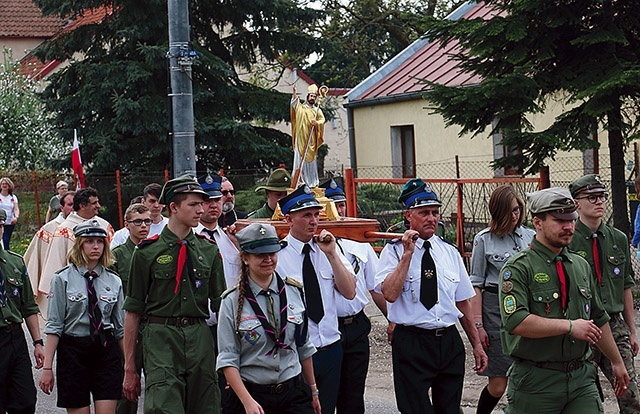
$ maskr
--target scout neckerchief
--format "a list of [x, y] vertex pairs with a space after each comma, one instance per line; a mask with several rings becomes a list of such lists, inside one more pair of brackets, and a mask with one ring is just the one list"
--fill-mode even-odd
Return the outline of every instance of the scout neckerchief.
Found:
[[194, 273], [194, 268], [191, 259], [190, 255], [187, 248], [188, 241], [183, 239], [176, 242], [180, 247], [178, 257], [177, 268], [175, 276], [175, 280], [176, 282], [174, 290], [174, 294], [177, 294], [178, 290], [179, 290], [182, 273], [185, 263], [187, 264], [187, 268], [189, 272]]
[[98, 305], [97, 294], [94, 285], [94, 280], [100, 276], [95, 271], [88, 271], [82, 276], [84, 276], [86, 284], [88, 299], [88, 314], [90, 321], [90, 337], [92, 341], [95, 341], [97, 336], [98, 337], [102, 346], [106, 348], [107, 344], [106, 337], [103, 328], [103, 317]]
[[[271, 325], [259, 305], [250, 287], [248, 278], [245, 279], [245, 298], [250, 304], [253, 311], [261, 323], [263, 328], [267, 334], [275, 343], [274, 348], [265, 355], [268, 356], [272, 356], [278, 349], [292, 349], [290, 345], [284, 343], [287, 320], [287, 297], [284, 283], [280, 276], [276, 273], [274, 273], [275, 279], [276, 277], [280, 306], [280, 330], [278, 335], [276, 337], [276, 327]], [[267, 297], [267, 302], [269, 299], [267, 291], [262, 291]]]
[[598, 285], [601, 283], [602, 275], [601, 257], [602, 257], [601, 253], [601, 249], [598, 238], [598, 234], [597, 232], [592, 235], [593, 242], [592, 245], [592, 251], [594, 262], [594, 266], [597, 279]]
[[6, 287], [4, 277], [0, 269], [0, 307], [5, 307], [8, 303], [8, 297], [6, 291]]
[[563, 311], [566, 311], [567, 307], [568, 295], [567, 296], [568, 288], [568, 282], [565, 269], [563, 264], [563, 260], [562, 256], [555, 257], [556, 268], [559, 280], [560, 289], [561, 293], [561, 303]]

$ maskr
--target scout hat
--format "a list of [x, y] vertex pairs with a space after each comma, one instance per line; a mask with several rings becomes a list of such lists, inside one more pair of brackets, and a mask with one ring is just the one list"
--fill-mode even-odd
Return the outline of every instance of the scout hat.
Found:
[[533, 215], [546, 212], [559, 219], [564, 220], [574, 220], [578, 218], [577, 208], [573, 199], [568, 189], [559, 187], [553, 187], [527, 194], [528, 200], [528, 206], [530, 211]]
[[283, 168], [278, 168], [271, 173], [265, 185], [258, 186], [255, 190], [256, 193], [261, 190], [280, 191], [285, 191], [291, 186], [291, 182], [292, 178], [289, 172]]
[[209, 196], [202, 188], [193, 176], [186, 174], [168, 181], [164, 185], [158, 201], [162, 204], [168, 205], [175, 196], [180, 193], [191, 193], [200, 194], [204, 200], [208, 200]]
[[73, 230], [75, 237], [107, 237], [107, 233], [105, 229], [101, 227], [98, 221], [94, 219], [91, 219], [75, 226]]
[[323, 208], [315, 198], [310, 188], [306, 184], [301, 186], [296, 190], [278, 201], [282, 212], [285, 215], [291, 212], [312, 208], [321, 209]]
[[342, 201], [346, 201], [346, 196], [343, 190], [333, 178], [332, 178], [319, 185], [320, 188], [325, 188], [325, 196], [337, 202]]
[[202, 188], [207, 194], [211, 198], [216, 199], [222, 197], [221, 188], [222, 177], [216, 174], [212, 175], [210, 174], [206, 174], [208, 175], [202, 176], [198, 179], [198, 182]]
[[437, 198], [436, 194], [432, 191], [429, 185], [423, 182], [423, 180], [419, 178], [411, 179], [405, 184], [399, 197], [398, 201], [404, 205], [406, 209], [411, 209], [426, 206], [440, 206], [443, 204]]
[[589, 174], [577, 179], [570, 184], [569, 188], [571, 196], [575, 198], [577, 194], [581, 193], [586, 194], [591, 194], [607, 192], [604, 185], [601, 181], [599, 175], [595, 174]]
[[6, 210], [0, 209], [0, 224], [3, 225], [4, 225], [7, 218]]
[[242, 251], [253, 254], [274, 253], [279, 251], [288, 244], [286, 241], [280, 242], [277, 237], [276, 229], [271, 225], [263, 223], [253, 223], [236, 233], [236, 237]]

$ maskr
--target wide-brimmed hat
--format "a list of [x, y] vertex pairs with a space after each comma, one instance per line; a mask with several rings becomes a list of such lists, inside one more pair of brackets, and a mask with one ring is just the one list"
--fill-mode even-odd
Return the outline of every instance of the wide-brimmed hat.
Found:
[[256, 187], [255, 191], [257, 192], [261, 190], [278, 191], [285, 191], [289, 188], [291, 188], [291, 184], [292, 178], [289, 172], [282, 168], [278, 168], [271, 173], [265, 184], [260, 186]]

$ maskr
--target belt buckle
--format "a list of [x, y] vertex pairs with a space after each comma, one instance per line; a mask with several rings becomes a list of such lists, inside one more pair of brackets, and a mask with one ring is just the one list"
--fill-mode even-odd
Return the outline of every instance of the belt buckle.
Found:
[[444, 336], [446, 333], [446, 329], [448, 328], [436, 328], [435, 331], [435, 336], [438, 337]]
[[566, 364], [566, 368], [567, 372], [570, 372], [576, 370], [578, 367], [578, 361], [571, 361]]
[[354, 320], [354, 316], [350, 316], [343, 319], [343, 323], [346, 325], [352, 324]]
[[190, 325], [190, 321], [188, 317], [180, 317], [182, 318], [178, 318], [178, 322], [179, 326], [183, 327], [188, 326]]
[[285, 384], [281, 383], [279, 384], [278, 384], [273, 387], [273, 391], [275, 394], [279, 394], [285, 391]]

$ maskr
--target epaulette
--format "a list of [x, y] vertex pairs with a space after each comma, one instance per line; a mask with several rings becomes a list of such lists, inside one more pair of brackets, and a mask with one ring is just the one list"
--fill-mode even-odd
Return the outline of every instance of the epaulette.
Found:
[[11, 255], [21, 259], [24, 263], [24, 259], [23, 256], [19, 254], [12, 251], [5, 251]]
[[303, 289], [303, 287], [302, 283], [295, 279], [288, 277], [285, 278], [285, 283], [289, 285], [293, 286], [299, 289]]
[[251, 212], [247, 215], [247, 218], [250, 218], [257, 213], [257, 210], [255, 210]]
[[400, 242], [401, 242], [402, 239], [400, 238], [395, 238], [397, 239], [392, 239], [387, 241], [387, 244], [396, 244]]
[[238, 285], [236, 285], [228, 289], [222, 293], [221, 298], [223, 298], [223, 299], [238, 288]]
[[476, 234], [476, 237], [487, 233], [490, 232], [491, 229], [490, 228], [486, 228], [480, 231]]
[[198, 238], [206, 240], [212, 243], [217, 245], [215, 239], [211, 238], [204, 234], [199, 233], [195, 233], [195, 236]]
[[436, 236], [438, 237], [444, 242], [452, 246], [457, 250], [458, 248], [458, 246], [454, 243], [447, 240], [441, 236]]
[[117, 272], [113, 269], [108, 267], [104, 269], [106, 270], [104, 271], [106, 271], [113, 274], [114, 275], [118, 277], [120, 277], [118, 272]]
[[514, 254], [510, 260], [515, 262], [515, 261], [519, 260], [524, 257], [526, 257], [527, 252], [528, 251], [524, 250]]
[[55, 274], [59, 274], [69, 268], [72, 265], [68, 265], [64, 267], [55, 272]]
[[159, 238], [159, 234], [155, 234], [157, 235], [154, 235], [145, 239], [141, 240], [136, 247], [136, 248], [140, 249], [152, 244], [156, 242]]

